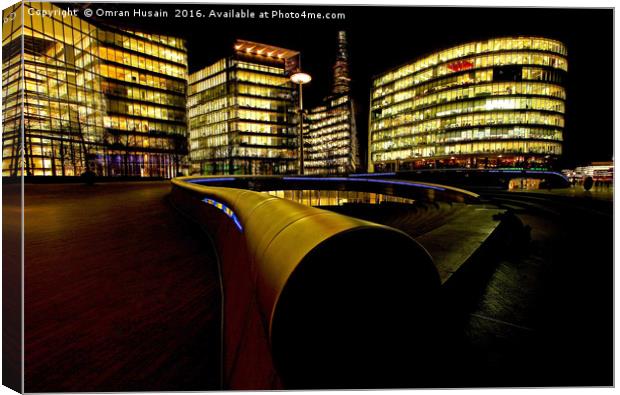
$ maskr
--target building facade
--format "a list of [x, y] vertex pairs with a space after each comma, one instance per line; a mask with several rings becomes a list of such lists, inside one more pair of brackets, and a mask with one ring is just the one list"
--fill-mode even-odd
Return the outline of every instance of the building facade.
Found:
[[288, 174], [297, 172], [297, 151], [296, 94], [288, 75], [299, 68], [299, 52], [288, 49], [238, 39], [231, 50], [232, 54], [189, 76], [188, 105], [191, 174]]
[[173, 177], [183, 171], [183, 158], [187, 153], [185, 103], [187, 76], [187, 53], [184, 40], [178, 38], [94, 25], [50, 3], [17, 3], [3, 12], [3, 176], [77, 176], [89, 169], [101, 176]]
[[507, 167], [530, 168], [549, 167], [562, 152], [566, 92], [564, 87], [567, 73], [567, 49], [562, 43], [551, 39], [536, 37], [507, 37], [469, 43], [433, 53], [378, 76], [372, 82], [369, 128], [369, 171], [403, 170], [430, 167]]
[[308, 120], [308, 128], [305, 151], [305, 174], [323, 175], [351, 173], [356, 171], [359, 167], [359, 153], [354, 102], [351, 96], [351, 83], [349, 67], [348, 45], [345, 31], [339, 31], [338, 36], [338, 46], [336, 59], [333, 69], [333, 81], [330, 95], [323, 99], [322, 104], [310, 110], [307, 116]]

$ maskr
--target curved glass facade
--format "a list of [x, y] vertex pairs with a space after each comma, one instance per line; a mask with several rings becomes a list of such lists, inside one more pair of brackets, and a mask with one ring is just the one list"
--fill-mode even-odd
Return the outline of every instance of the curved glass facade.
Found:
[[184, 39], [104, 26], [96, 26], [50, 3], [27, 2], [17, 4], [3, 11], [3, 110], [3, 176], [78, 176], [88, 169], [100, 176], [172, 177], [184, 171], [187, 152], [186, 99], [187, 71], [187, 51]]
[[371, 171], [403, 170], [430, 167], [548, 167], [562, 152], [566, 92], [567, 50], [563, 44], [551, 39], [535, 37], [509, 37], [469, 43], [433, 53], [374, 78], [372, 86], [369, 130], [369, 165]]

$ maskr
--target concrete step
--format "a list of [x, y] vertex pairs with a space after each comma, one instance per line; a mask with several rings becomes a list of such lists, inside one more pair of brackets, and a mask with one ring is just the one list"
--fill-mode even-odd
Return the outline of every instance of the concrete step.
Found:
[[470, 205], [463, 209], [448, 222], [415, 238], [432, 256], [440, 276], [442, 285], [482, 246], [502, 222], [494, 218], [495, 215], [502, 213], [504, 210], [475, 205]]

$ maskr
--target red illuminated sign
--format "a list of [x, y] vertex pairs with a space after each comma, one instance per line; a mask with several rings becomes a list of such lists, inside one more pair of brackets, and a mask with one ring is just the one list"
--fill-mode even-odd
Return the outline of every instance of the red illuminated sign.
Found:
[[473, 67], [473, 63], [467, 60], [462, 60], [455, 62], [447, 65], [447, 66], [451, 71], [455, 72], [469, 69]]

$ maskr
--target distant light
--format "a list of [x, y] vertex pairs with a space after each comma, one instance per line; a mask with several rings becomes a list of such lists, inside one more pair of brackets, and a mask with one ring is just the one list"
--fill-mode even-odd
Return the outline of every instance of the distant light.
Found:
[[305, 84], [311, 81], [312, 79], [310, 75], [306, 73], [302, 72], [297, 72], [290, 76], [290, 79], [293, 83], [298, 84]]

